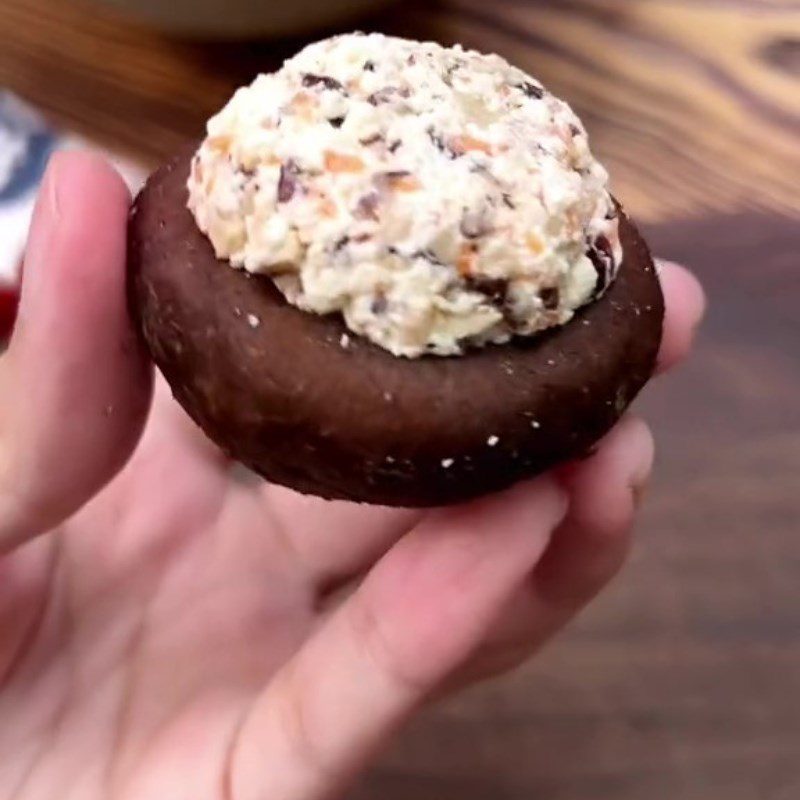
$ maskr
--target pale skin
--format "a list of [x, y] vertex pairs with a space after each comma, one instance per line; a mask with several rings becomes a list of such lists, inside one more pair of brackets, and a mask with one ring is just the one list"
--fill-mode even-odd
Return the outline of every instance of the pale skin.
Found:
[[[7, 800], [313, 800], [339, 797], [412, 714], [444, 693], [510, 669], [535, 653], [613, 578], [627, 552], [635, 506], [651, 470], [654, 444], [645, 423], [629, 417], [605, 438], [594, 455], [507, 491], [460, 507], [423, 512], [323, 502], [254, 480], [226, 460], [193, 426], [154, 375], [131, 330], [124, 299], [125, 222], [130, 196], [112, 169], [96, 156], [73, 153], [53, 157], [39, 199], [27, 251], [20, 317], [11, 345], [0, 361], [0, 796]], [[668, 309], [658, 368], [665, 371], [685, 356], [703, 312], [703, 293], [687, 270], [663, 264], [660, 271]]]

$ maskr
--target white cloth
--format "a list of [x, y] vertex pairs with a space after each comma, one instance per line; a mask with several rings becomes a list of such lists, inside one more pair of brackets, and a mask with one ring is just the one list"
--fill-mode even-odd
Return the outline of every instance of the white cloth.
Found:
[[[54, 131], [37, 111], [9, 92], [0, 89], [0, 285], [14, 285], [18, 280], [21, 261], [36, 195], [50, 153], [57, 149], [97, 149], [93, 144], [79, 137]], [[114, 154], [105, 152], [134, 193], [144, 180], [145, 172], [138, 164]]]

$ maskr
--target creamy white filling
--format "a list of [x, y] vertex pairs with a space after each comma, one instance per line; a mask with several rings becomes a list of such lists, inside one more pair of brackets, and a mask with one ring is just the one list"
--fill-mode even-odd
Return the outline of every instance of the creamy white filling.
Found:
[[500, 342], [567, 322], [578, 308], [598, 296], [613, 279], [621, 260], [617, 216], [604, 168], [592, 156], [584, 128], [569, 106], [501, 57], [374, 34], [350, 34], [310, 44], [275, 73], [262, 75], [240, 90], [208, 124], [206, 136], [194, 158], [188, 183], [189, 207], [220, 258], [251, 272], [269, 274], [290, 303], [315, 314], [341, 313], [349, 329], [399, 356], [456, 355], [468, 347]]

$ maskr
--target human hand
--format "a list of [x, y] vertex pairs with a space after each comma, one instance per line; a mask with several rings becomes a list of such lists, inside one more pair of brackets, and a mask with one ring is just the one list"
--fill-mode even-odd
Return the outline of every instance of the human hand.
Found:
[[[91, 155], [73, 153], [54, 156], [41, 191], [29, 241], [19, 321], [9, 349], [0, 362], [0, 797], [22, 800], [316, 800], [338, 796], [405, 719], [433, 696], [512, 667], [536, 651], [605, 585], [624, 560], [636, 499], [650, 472], [654, 446], [645, 424], [629, 417], [606, 437], [592, 456], [499, 494], [458, 507], [425, 512], [324, 502], [255, 480], [229, 461], [194, 427], [153, 372], [132, 331], [125, 307], [125, 232], [129, 196], [113, 169]], [[684, 356], [703, 310], [702, 290], [684, 269], [666, 265], [660, 270], [668, 308], [659, 368], [667, 369]]]

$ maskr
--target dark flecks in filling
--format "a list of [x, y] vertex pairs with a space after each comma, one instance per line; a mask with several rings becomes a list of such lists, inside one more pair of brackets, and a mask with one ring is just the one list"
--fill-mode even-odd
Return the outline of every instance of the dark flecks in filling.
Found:
[[388, 152], [394, 154], [399, 147], [401, 146], [402, 142], [399, 138], [389, 144], [388, 148]]
[[377, 143], [383, 140], [383, 136], [379, 133], [376, 133], [372, 135], [359, 140], [359, 143], [364, 146], [369, 146]]
[[334, 254], [339, 253], [349, 246], [351, 242], [358, 244], [366, 242], [372, 238], [369, 233], [362, 233], [352, 236], [346, 234], [340, 237], [333, 245], [332, 251]]
[[406, 170], [390, 170], [376, 173], [372, 179], [373, 184], [381, 191], [388, 191], [394, 186], [396, 182], [411, 176], [410, 172]]
[[393, 255], [408, 260], [421, 259], [435, 266], [446, 267], [447, 265], [443, 260], [439, 258], [435, 252], [429, 249], [423, 249], [417, 250], [409, 254], [405, 253], [395, 246], [389, 244], [385, 249], [389, 255]]
[[359, 199], [353, 214], [360, 219], [378, 220], [378, 215], [377, 211], [380, 203], [380, 195], [376, 192], [370, 192]]
[[446, 266], [445, 262], [440, 259], [436, 254], [436, 253], [429, 249], [415, 251], [412, 255], [413, 258], [420, 258], [436, 266]]
[[483, 175], [488, 180], [497, 185], [501, 185], [500, 182], [487, 165], [480, 162], [473, 162], [469, 168], [470, 172]]
[[341, 127], [345, 120], [345, 116], [339, 116], [337, 117], [329, 118], [328, 121], [331, 126], [337, 129]]
[[503, 203], [509, 208], [513, 210], [517, 208], [511, 197], [509, 193], [502, 193], [502, 199]]
[[410, 90], [406, 87], [387, 86], [371, 94], [367, 98], [367, 102], [374, 106], [390, 102], [396, 96], [407, 99], [410, 95]]
[[543, 289], [539, 292], [539, 296], [546, 310], [554, 310], [559, 306], [560, 294], [558, 287], [549, 287]]
[[364, 62], [362, 69], [365, 71], [374, 72], [375, 70], [375, 64], [373, 60], [368, 60]]
[[310, 73], [303, 74], [302, 85], [307, 88], [319, 85], [323, 85], [327, 89], [331, 90], [344, 91], [344, 86], [337, 80], [330, 76], [322, 75], [318, 75]]
[[499, 309], [503, 309], [506, 304], [509, 283], [508, 279], [500, 278], [494, 278], [478, 275], [472, 275], [465, 278], [465, 284], [467, 288], [485, 296], [491, 304]]
[[544, 96], [544, 92], [543, 88], [531, 82], [527, 81], [517, 87], [529, 98], [540, 99]]
[[436, 149], [445, 154], [451, 159], [455, 158], [456, 154], [448, 144], [442, 135], [435, 130], [433, 126], [429, 126], [426, 131], [429, 138]]
[[388, 307], [388, 301], [384, 294], [378, 294], [372, 301], [370, 307], [371, 312], [376, 315], [381, 315], [385, 313]]
[[463, 65], [459, 62], [455, 62], [448, 65], [442, 78], [443, 81], [448, 87], [452, 87], [452, 82], [453, 74]]
[[297, 188], [298, 184], [297, 177], [302, 172], [298, 164], [290, 158], [281, 165], [277, 190], [277, 199], [279, 203], [287, 202], [291, 200]]
[[350, 242], [350, 236], [344, 235], [335, 242], [333, 249], [333, 253], [337, 253], [344, 249]]
[[614, 263], [612, 245], [606, 236], [600, 234], [588, 250], [587, 254], [597, 273], [597, 279], [594, 291], [595, 296], [600, 294], [607, 286], [611, 277]]

